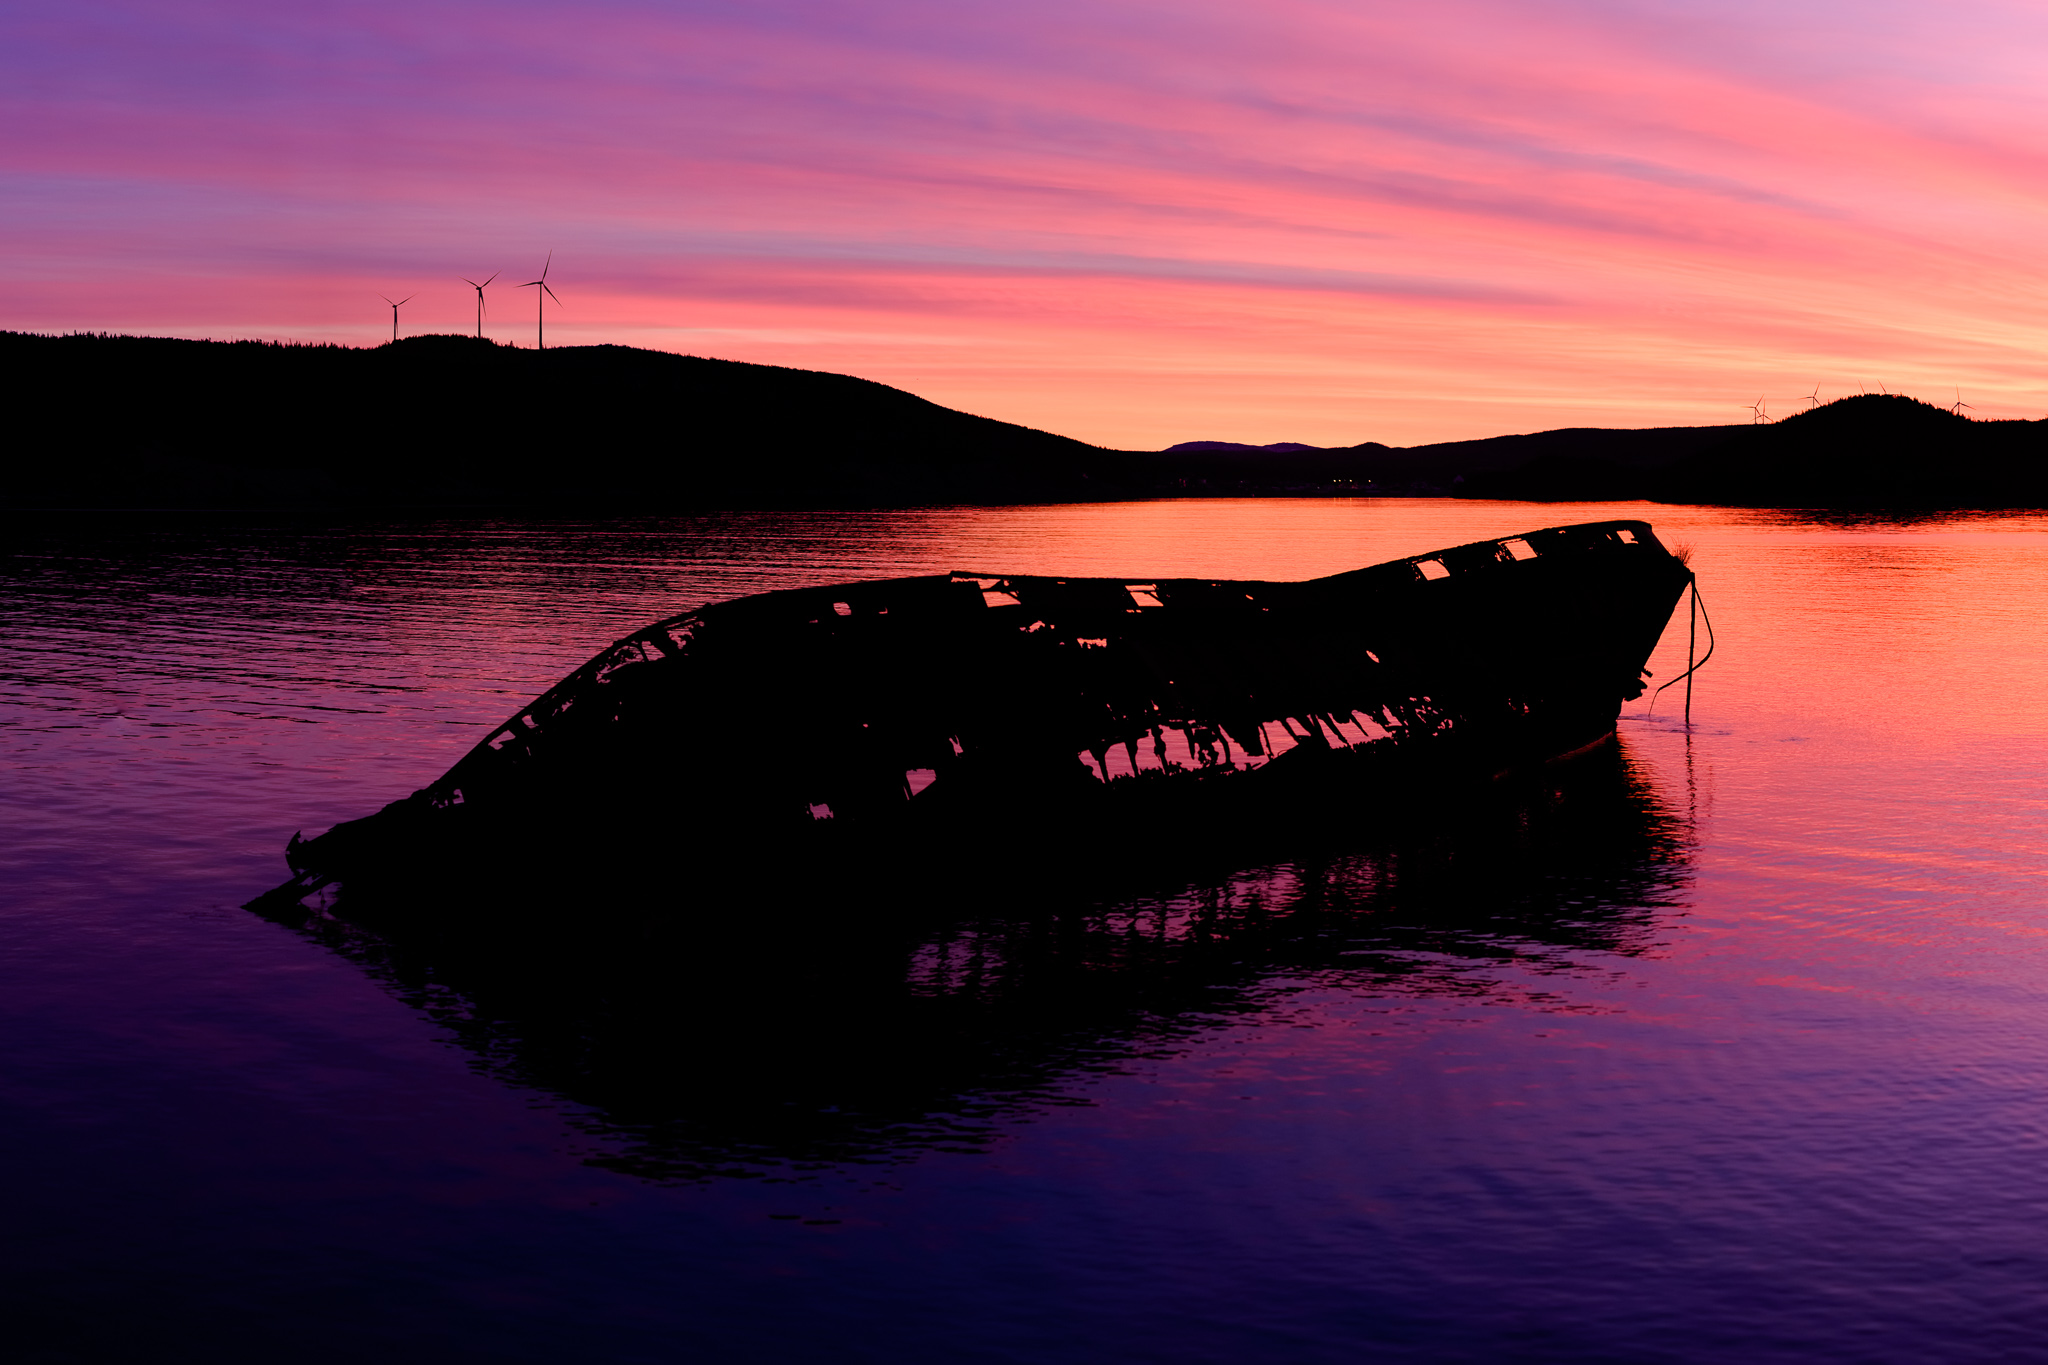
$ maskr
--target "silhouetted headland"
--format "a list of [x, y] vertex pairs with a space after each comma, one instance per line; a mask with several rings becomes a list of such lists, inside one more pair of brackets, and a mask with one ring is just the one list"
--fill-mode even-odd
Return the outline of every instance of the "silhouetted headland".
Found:
[[1658, 453], [1624, 438], [1650, 433], [1606, 432], [1546, 433], [1550, 445], [1525, 463], [1468, 478], [1459, 491], [1466, 496], [1542, 500], [1652, 499], [1664, 502], [1769, 507], [1934, 509], [2048, 507], [2048, 421], [1985, 421], [1902, 395], [1867, 394], [1843, 398], [1775, 423], [1690, 430], [1717, 435], [1686, 450], [1679, 442]]
[[1902, 395], [1862, 395], [1842, 399], [1776, 423], [1745, 428], [1729, 441], [1676, 463], [1657, 480], [1654, 495], [1664, 500], [1728, 505], [1830, 507], [2048, 507], [2048, 421], [1978, 420]]
[[248, 506], [304, 503], [480, 505], [554, 510], [578, 504], [633, 507], [1060, 500], [1088, 496], [1106, 453], [1075, 440], [947, 409], [879, 383], [838, 375], [608, 346], [519, 349], [469, 337], [419, 336], [372, 348], [83, 335], [58, 337], [0, 334], [0, 358], [27, 417], [21, 448], [44, 453], [19, 463], [7, 496], [19, 506]]
[[2048, 422], [1978, 421], [1902, 396], [1859, 395], [1771, 425], [1562, 430], [1399, 448], [1370, 441], [1343, 447], [1191, 441], [1157, 452], [1119, 451], [951, 409], [873, 381], [835, 374], [605, 345], [533, 351], [462, 336], [419, 336], [371, 348], [115, 336], [0, 333], [0, 362], [18, 396], [18, 458], [0, 500], [17, 507], [472, 506], [534, 511], [1084, 501], [1187, 496], [1446, 495], [1552, 501], [1644, 498], [1760, 506], [1909, 507], [2048, 505]]

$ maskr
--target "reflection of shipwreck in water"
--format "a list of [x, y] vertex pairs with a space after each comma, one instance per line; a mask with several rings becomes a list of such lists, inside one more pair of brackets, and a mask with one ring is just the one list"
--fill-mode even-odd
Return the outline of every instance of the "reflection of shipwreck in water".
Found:
[[617, 642], [501, 726], [432, 785], [374, 815], [291, 845], [289, 898], [327, 882], [401, 874], [439, 857], [516, 858], [600, 839], [655, 860], [714, 861], [736, 845], [800, 858], [912, 840], [925, 853], [1049, 834], [1064, 852], [1109, 849], [1158, 832], [1212, 828], [1434, 777], [1481, 776], [1567, 754], [1610, 734], [1622, 700], [1641, 694], [1644, 664], [1691, 575], [1639, 521], [1545, 529], [1299, 583], [941, 575], [758, 594], [661, 621]]
[[1691, 824], [1622, 746], [1605, 746], [1585, 760], [1486, 788], [1448, 808], [1288, 835], [1265, 861], [1213, 861], [1191, 874], [1104, 896], [1082, 881], [1020, 891], [1006, 858], [960, 876], [938, 904], [907, 906], [888, 883], [889, 915], [848, 915], [843, 897], [802, 918], [758, 913], [780, 870], [768, 865], [696, 917], [664, 913], [659, 895], [608, 870], [568, 898], [555, 891], [346, 887], [329, 914], [278, 906], [275, 915], [357, 962], [438, 1023], [488, 1072], [568, 1101], [598, 1164], [662, 1181], [747, 1173], [795, 1180], [822, 1168], [858, 1169], [938, 1150], [978, 1150], [1047, 1107], [1085, 1103], [1092, 1078], [1170, 1056], [1215, 1031], [1300, 1010], [1306, 989], [1376, 999], [1404, 1011], [1426, 999], [1507, 1003], [1534, 1010], [1576, 1009], [1660, 941], [1690, 882]]

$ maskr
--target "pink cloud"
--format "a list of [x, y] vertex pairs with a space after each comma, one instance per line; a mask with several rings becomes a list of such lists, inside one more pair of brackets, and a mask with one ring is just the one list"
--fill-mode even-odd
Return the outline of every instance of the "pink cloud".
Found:
[[[419, 290], [408, 327], [467, 328], [466, 273], [534, 268], [552, 246], [566, 306], [550, 337], [621, 341], [865, 374], [945, 402], [1110, 444], [1153, 447], [1184, 438], [1417, 441], [1554, 425], [1733, 420], [1757, 392], [1962, 386], [1982, 415], [2037, 415], [2048, 406], [2035, 234], [2048, 194], [2038, 16], [2019, 6], [1716, 7], [1712, 16], [1647, 3], [1374, 5], [1046, 4], [979, 10], [933, 4], [352, 4], [312, 10], [238, 3], [181, 6], [33, 1], [0, 19], [0, 162], [8, 284], [0, 325], [376, 341], [389, 321], [375, 293]], [[500, 336], [525, 337], [524, 306], [493, 298]]]

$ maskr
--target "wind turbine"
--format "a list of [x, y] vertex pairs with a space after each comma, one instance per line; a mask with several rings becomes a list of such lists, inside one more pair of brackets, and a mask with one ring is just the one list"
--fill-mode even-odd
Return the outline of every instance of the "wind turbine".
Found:
[[1809, 410], [1818, 405], [1817, 392], [1818, 394], [1818, 384], [1816, 384], [1811, 394], [1805, 397]]
[[463, 277], [464, 282], [470, 285], [476, 291], [477, 301], [476, 336], [481, 339], [481, 324], [485, 311], [484, 288], [495, 279], [497, 274], [503, 272], [496, 272], [480, 284]]
[[542, 276], [538, 279], [517, 287], [537, 287], [540, 292], [536, 294], [537, 308], [537, 349], [544, 349], [544, 305], [546, 300], [552, 298], [559, 306], [560, 302], [546, 282], [548, 271], [551, 266], [551, 250], [546, 260]]
[[410, 301], [411, 296], [395, 302], [380, 294], [379, 297], [392, 307], [393, 315], [393, 341], [398, 340], [398, 309], [405, 303]]
[[1950, 410], [1952, 414], [1960, 416], [1960, 410], [1966, 408], [1974, 409], [1973, 405], [1969, 405], [1960, 399], [1960, 395], [1959, 388], [1956, 389], [1956, 401]]
[[1767, 406], [1764, 396], [1760, 396], [1756, 403], [1749, 405], [1753, 415], [1753, 424], [1762, 424], [1768, 422]]

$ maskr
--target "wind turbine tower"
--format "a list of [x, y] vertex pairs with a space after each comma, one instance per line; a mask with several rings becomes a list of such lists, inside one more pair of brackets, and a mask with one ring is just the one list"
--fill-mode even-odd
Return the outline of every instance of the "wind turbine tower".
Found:
[[463, 277], [463, 282], [470, 285], [476, 292], [477, 309], [476, 316], [476, 335], [478, 339], [482, 338], [481, 326], [485, 311], [484, 288], [495, 279], [497, 274], [503, 272], [495, 272], [480, 284]]
[[415, 296], [408, 296], [404, 299], [395, 302], [380, 294], [379, 297], [392, 307], [393, 315], [393, 343], [398, 339], [398, 311], [401, 306]]
[[534, 281], [528, 282], [518, 287], [536, 287], [540, 292], [536, 294], [537, 310], [537, 349], [544, 349], [544, 307], [546, 299], [553, 299], [559, 307], [560, 302], [546, 282], [552, 255], [551, 250], [546, 259], [542, 276]]

